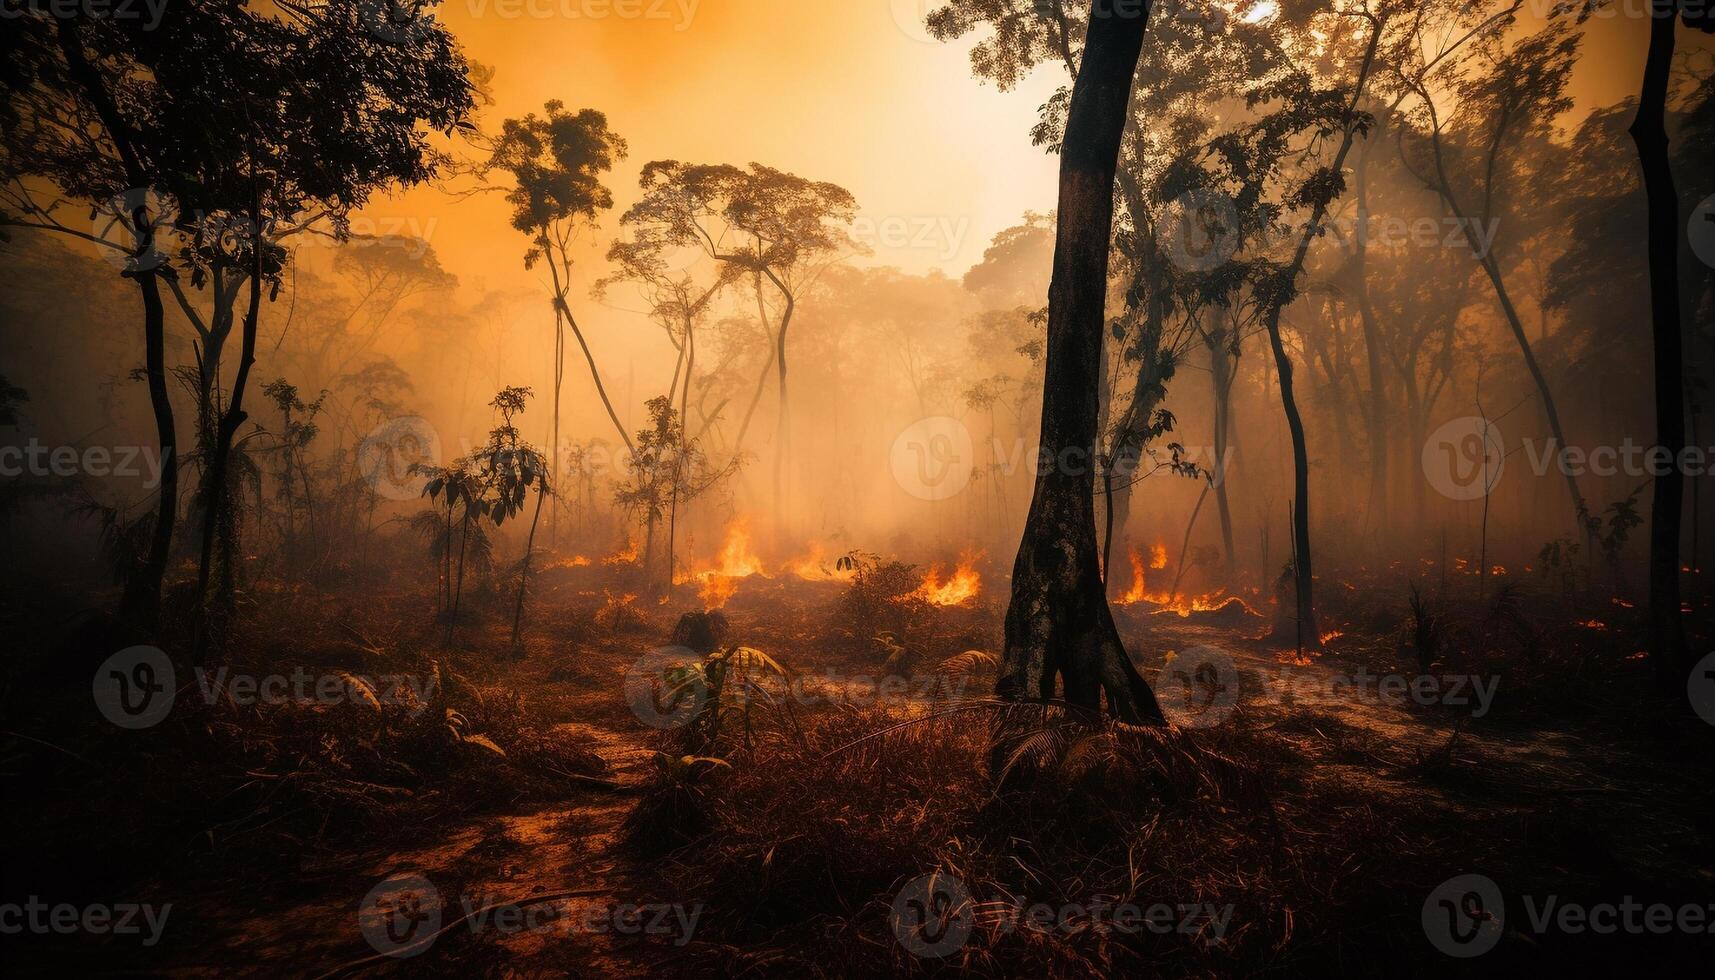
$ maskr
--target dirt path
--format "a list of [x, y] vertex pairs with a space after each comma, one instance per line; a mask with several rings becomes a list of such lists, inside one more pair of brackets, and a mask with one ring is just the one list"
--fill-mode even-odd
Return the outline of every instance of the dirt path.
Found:
[[[399, 950], [363, 925], [367, 891], [396, 876], [418, 876], [430, 883], [439, 899], [439, 923], [449, 925], [473, 910], [479, 915], [420, 946], [409, 943], [432, 929], [422, 928], [405, 943], [411, 954], [364, 965], [341, 975], [487, 973], [504, 961], [507, 975], [543, 973], [612, 976], [642, 975], [679, 931], [669, 917], [658, 924], [667, 931], [645, 936], [631, 934], [634, 926], [649, 926], [656, 913], [617, 846], [621, 824], [634, 801], [648, 755], [637, 734], [582, 724], [557, 726], [571, 731], [606, 760], [623, 788], [616, 792], [591, 790], [559, 806], [463, 819], [430, 836], [417, 831], [388, 847], [355, 848], [339, 862], [298, 878], [290, 887], [262, 881], [254, 891], [237, 883], [207, 903], [188, 903], [182, 913], [212, 933], [196, 961], [176, 966], [184, 975], [232, 975], [232, 963], [249, 964], [244, 973], [317, 976], [378, 953], [368, 936], [377, 935], [384, 950]], [[568, 891], [584, 892], [575, 897], [532, 905], [535, 898]], [[520, 905], [518, 912], [480, 912], [487, 907]], [[613, 911], [641, 905], [636, 920]]]

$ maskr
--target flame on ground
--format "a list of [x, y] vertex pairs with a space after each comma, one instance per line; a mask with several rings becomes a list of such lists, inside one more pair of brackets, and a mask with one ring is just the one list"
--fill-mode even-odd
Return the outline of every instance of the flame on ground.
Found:
[[699, 597], [703, 600], [706, 612], [721, 609], [736, 593], [739, 580], [754, 575], [766, 575], [761, 561], [752, 550], [747, 524], [741, 521], [729, 526], [724, 544], [714, 563], [691, 574], [687, 580], [694, 579], [699, 583]]
[[850, 581], [854, 576], [854, 572], [850, 570], [831, 569], [822, 544], [818, 542], [812, 542], [808, 553], [800, 557], [786, 561], [782, 566], [782, 570], [806, 581]]
[[628, 538], [623, 547], [613, 554], [602, 559], [603, 565], [615, 565], [630, 564], [636, 562], [639, 555], [636, 543]]
[[1168, 561], [1166, 546], [1158, 543], [1151, 546], [1147, 567], [1144, 558], [1135, 548], [1130, 551], [1129, 557], [1132, 573], [1132, 580], [1127, 592], [1113, 601], [1115, 605], [1129, 605], [1145, 602], [1161, 607], [1160, 612], [1176, 612], [1182, 617], [1188, 617], [1195, 612], [1214, 612], [1225, 608], [1230, 602], [1237, 601], [1249, 611], [1249, 606], [1235, 596], [1231, 596], [1220, 590], [1194, 596], [1174, 594], [1164, 589], [1151, 590], [1148, 583], [1148, 571], [1165, 569]]
[[553, 570], [589, 566], [593, 563], [589, 557], [581, 555], [574, 555], [569, 557], [557, 559], [545, 565], [545, 570]]
[[926, 573], [921, 584], [913, 595], [933, 605], [942, 606], [951, 606], [960, 604], [975, 598], [980, 592], [981, 579], [974, 566], [980, 555], [971, 553], [962, 555], [956, 568], [946, 579], [942, 579], [944, 566], [939, 563], [932, 565]]

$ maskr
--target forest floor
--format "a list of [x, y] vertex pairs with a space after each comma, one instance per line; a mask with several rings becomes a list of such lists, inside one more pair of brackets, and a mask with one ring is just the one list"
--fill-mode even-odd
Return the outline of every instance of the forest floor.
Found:
[[[692, 746], [684, 729], [655, 730], [634, 711], [626, 680], [696, 598], [653, 607], [625, 597], [617, 572], [597, 566], [545, 573], [520, 659], [509, 656], [507, 602], [478, 595], [447, 645], [419, 590], [278, 588], [253, 592], [233, 644], [253, 670], [438, 670], [451, 694], [355, 734], [350, 720], [213, 703], [145, 732], [83, 731], [89, 663], [16, 670], [6, 678], [5, 780], [21, 792], [6, 811], [6, 894], [80, 903], [103, 898], [172, 908], [156, 944], [125, 936], [24, 936], [8, 957], [10, 975], [89, 970], [184, 975], [876, 975], [932, 972], [1090, 974], [1115, 967], [1169, 975], [1506, 972], [1544, 963], [1609, 973], [1644, 955], [1659, 963], [1697, 963], [1711, 952], [1710, 934], [1603, 936], [1533, 926], [1524, 901], [1715, 905], [1715, 729], [1660, 706], [1637, 648], [1638, 615], [1623, 603], [1538, 595], [1442, 603], [1436, 690], [1403, 687], [1419, 674], [1404, 583], [1335, 587], [1323, 602], [1325, 649], [1305, 656], [1273, 637], [1267, 618], [1236, 606], [1184, 614], [1146, 602], [1115, 607], [1123, 639], [1178, 724], [1168, 737], [1064, 733], [1051, 773], [1019, 792], [1003, 790], [986, 755], [992, 667], [956, 659], [966, 649], [997, 651], [1004, 600], [998, 572], [975, 600], [877, 617], [843, 580], [744, 579], [726, 606], [727, 642], [763, 651], [802, 683], [772, 677], [717, 741]], [[1492, 955], [1445, 958], [1426, 934], [1425, 904], [1444, 880], [1482, 873], [1508, 896], [1505, 932]], [[916, 956], [897, 931], [900, 890], [930, 871], [958, 876], [980, 911], [968, 940], [943, 956]], [[431, 883], [446, 932], [398, 957], [375, 933], [374, 890], [403, 875]], [[1088, 907], [1147, 900], [1226, 912], [1164, 935], [1103, 929]], [[1034, 931], [993, 911], [1033, 901], [1085, 911]], [[81, 668], [84, 707], [26, 693]], [[878, 626], [914, 652], [915, 670], [884, 669]], [[725, 758], [674, 769], [672, 760], [699, 751]], [[456, 710], [463, 735], [446, 736], [441, 711]], [[897, 672], [913, 677], [888, 691], [870, 682]], [[1158, 773], [1128, 781], [1115, 760]]]

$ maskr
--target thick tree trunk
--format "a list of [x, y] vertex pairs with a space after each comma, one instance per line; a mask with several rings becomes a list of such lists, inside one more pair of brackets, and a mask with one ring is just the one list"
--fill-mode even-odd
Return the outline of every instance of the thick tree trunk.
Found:
[[1165, 723], [1152, 691], [1131, 662], [1120, 641], [1101, 583], [1093, 503], [1098, 394], [1116, 164], [1133, 78], [1147, 23], [1147, 5], [1118, 11], [1098, 0], [1088, 27], [1082, 65], [1073, 89], [1061, 159], [1056, 244], [1050, 294], [1041, 435], [1043, 448], [1055, 457], [1040, 469], [1014, 569], [998, 695], [1007, 700], [1053, 699], [1058, 678], [1068, 705], [1100, 712], [1104, 693], [1108, 711], [1127, 723]]
[[1682, 321], [1679, 270], [1680, 211], [1665, 126], [1665, 103], [1675, 44], [1677, 0], [1655, 0], [1652, 6], [1652, 25], [1638, 112], [1630, 128], [1639, 156], [1647, 202], [1647, 225], [1654, 360], [1656, 446], [1672, 455], [1667, 470], [1654, 477], [1649, 558], [1650, 651], [1663, 686], [1682, 686], [1686, 663], [1686, 648], [1681, 616], [1679, 548], [1684, 485], [1678, 465], [1685, 442], [1685, 414], [1682, 375]]

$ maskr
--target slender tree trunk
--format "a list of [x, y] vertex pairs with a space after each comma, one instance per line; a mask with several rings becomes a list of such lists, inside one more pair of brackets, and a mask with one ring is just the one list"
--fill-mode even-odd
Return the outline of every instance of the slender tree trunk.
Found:
[[541, 515], [543, 500], [547, 493], [547, 487], [539, 484], [537, 503], [527, 538], [526, 549], [522, 564], [511, 638], [511, 645], [516, 652], [520, 650], [521, 625], [533, 552], [533, 543]]
[[[158, 626], [162, 583], [169, 560], [177, 513], [179, 463], [175, 422], [167, 385], [165, 361], [164, 313], [157, 265], [151, 258], [155, 250], [152, 220], [146, 201], [138, 203], [132, 215], [137, 260], [135, 269], [128, 273], [138, 284], [144, 310], [145, 372], [160, 452], [161, 467], [156, 516], [143, 566], [129, 570], [121, 600], [121, 617], [129, 623], [151, 633]], [[58, 41], [71, 78], [84, 89], [115, 148], [130, 189], [144, 192], [154, 183], [130, 140], [131, 131], [100, 75], [88, 62], [75, 20], [56, 19]]]
[[679, 501], [679, 488], [683, 478], [682, 469], [687, 451], [687, 418], [688, 396], [695, 365], [694, 317], [686, 316], [686, 347], [685, 366], [678, 419], [680, 440], [675, 460], [669, 514], [667, 549], [667, 595], [671, 599], [675, 584], [675, 558], [677, 509]]
[[1678, 0], [1653, 0], [1650, 38], [1638, 111], [1629, 131], [1638, 150], [1646, 199], [1654, 364], [1656, 446], [1670, 456], [1666, 470], [1654, 476], [1649, 557], [1650, 651], [1663, 686], [1682, 686], [1687, 656], [1681, 613], [1679, 548], [1684, 485], [1678, 464], [1685, 445], [1685, 412], [1682, 373], [1682, 318], [1679, 276], [1680, 211], [1665, 125], [1666, 97], [1675, 45]]
[[460, 524], [460, 546], [458, 558], [456, 584], [453, 589], [451, 607], [447, 622], [445, 642], [451, 644], [462, 597], [462, 582], [463, 582], [471, 516], [468, 503]]
[[1123, 649], [1105, 596], [1098, 561], [1093, 495], [1097, 415], [1096, 380], [1100, 371], [1116, 165], [1133, 78], [1147, 23], [1147, 4], [1121, 13], [1098, 1], [1089, 23], [1081, 68], [1073, 89], [1061, 157], [1056, 241], [1049, 304], [1041, 435], [1043, 447], [1054, 455], [1054, 464], [1040, 468], [1014, 570], [997, 695], [1008, 700], [1053, 699], [1058, 678], [1068, 705], [1100, 712], [1104, 693], [1108, 711], [1126, 722], [1160, 724], [1165, 721], [1154, 695]]
[[1222, 337], [1210, 345], [1214, 404], [1213, 449], [1215, 457], [1211, 478], [1215, 492], [1223, 544], [1224, 577], [1230, 576], [1236, 561], [1232, 516], [1227, 486], [1227, 458], [1230, 441], [1232, 387], [1237, 368], [1237, 357], [1231, 357]]
[[1365, 514], [1366, 527], [1378, 529], [1384, 526], [1388, 476], [1387, 391], [1380, 332], [1367, 287], [1368, 186], [1367, 173], [1369, 156], [1366, 145], [1360, 149], [1356, 172], [1358, 220], [1353, 259], [1356, 297], [1365, 342], [1369, 383], [1369, 403], [1366, 419], [1370, 458], [1370, 488]]
[[235, 375], [231, 400], [220, 418], [209, 469], [197, 588], [199, 611], [193, 642], [193, 661], [198, 664], [205, 663], [209, 638], [209, 602], [207, 594], [214, 549], [226, 497], [230, 457], [237, 431], [248, 417], [243, 406], [249, 375], [254, 363], [262, 287], [262, 241], [259, 196], [252, 210], [252, 257], [248, 303], [242, 329], [240, 361]]
[[[1312, 557], [1309, 512], [1309, 463], [1304, 425], [1294, 396], [1293, 367], [1283, 343], [1280, 325], [1284, 302], [1276, 301], [1269, 304], [1265, 319], [1278, 377], [1283, 408], [1294, 450], [1294, 503], [1292, 513], [1296, 606], [1300, 653], [1305, 644], [1320, 646], [1314, 608]], [[1374, 23], [1347, 113], [1344, 137], [1330, 169], [1339, 173], [1356, 137], [1353, 120], [1373, 65], [1383, 26], [1379, 21]], [[1315, 207], [1291, 262], [1282, 273], [1290, 293], [1304, 262], [1311, 242], [1319, 235], [1328, 202], [1319, 202]]]

